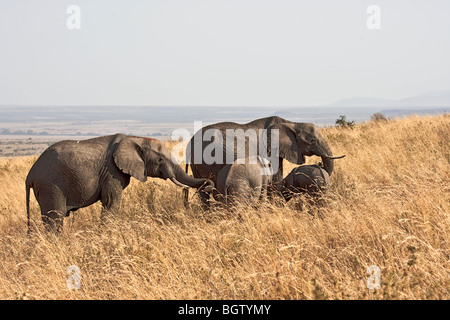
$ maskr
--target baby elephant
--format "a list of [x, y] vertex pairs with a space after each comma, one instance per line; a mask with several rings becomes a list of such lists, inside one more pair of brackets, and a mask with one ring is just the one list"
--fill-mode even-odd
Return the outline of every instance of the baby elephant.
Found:
[[270, 162], [258, 156], [256, 157], [250, 157], [240, 161], [241, 163], [237, 160], [233, 163], [227, 165], [220, 170], [217, 177], [217, 190], [220, 194], [219, 195], [215, 194], [215, 199], [226, 204], [227, 206], [231, 207], [240, 204], [247, 204], [256, 203], [266, 195], [268, 186], [272, 181], [272, 172]]
[[311, 195], [314, 198], [316, 198], [326, 191], [330, 184], [330, 178], [327, 172], [323, 168], [318, 165], [304, 165], [295, 168], [281, 181], [277, 188], [281, 193], [286, 201], [289, 201], [293, 196], [293, 194], [304, 193]]

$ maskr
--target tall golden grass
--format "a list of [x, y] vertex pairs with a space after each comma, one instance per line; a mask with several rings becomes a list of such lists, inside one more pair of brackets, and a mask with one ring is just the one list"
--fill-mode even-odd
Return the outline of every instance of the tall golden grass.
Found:
[[[99, 223], [100, 208], [99, 204], [77, 211], [64, 221], [64, 232], [57, 236], [43, 231], [38, 205], [32, 195], [31, 216], [38, 230], [27, 236], [24, 179], [36, 157], [0, 159], [0, 298], [5, 299], [450, 299], [450, 144], [450, 115], [396, 119], [386, 122], [370, 122], [358, 125], [353, 129], [325, 128], [321, 130], [335, 154], [347, 154], [346, 158], [336, 161], [331, 188], [320, 206], [304, 206], [300, 212], [294, 203], [262, 203], [259, 208], [240, 209], [239, 215], [218, 209], [205, 213], [191, 190], [191, 208], [184, 209], [181, 190], [168, 182], [154, 179], [144, 184], [134, 180], [125, 191], [120, 212], [103, 225]], [[367, 267], [377, 265], [381, 272], [381, 289], [367, 289]], [[81, 271], [81, 289], [69, 289], [67, 285], [69, 265], [78, 265]], [[285, 175], [295, 166], [286, 164]], [[320, 158], [310, 158], [308, 162], [318, 162]]]

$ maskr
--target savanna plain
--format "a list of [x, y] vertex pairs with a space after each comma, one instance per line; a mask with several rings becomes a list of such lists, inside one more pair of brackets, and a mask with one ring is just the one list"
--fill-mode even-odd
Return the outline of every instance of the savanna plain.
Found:
[[[365, 122], [352, 128], [326, 127], [320, 129], [335, 154], [347, 154], [344, 159], [336, 161], [330, 189], [318, 205], [305, 205], [299, 209], [297, 199], [286, 204], [280, 199], [230, 213], [218, 207], [204, 213], [194, 192], [190, 190], [190, 206], [185, 209], [181, 189], [166, 181], [154, 179], [142, 184], [134, 180], [124, 192], [120, 212], [101, 225], [99, 203], [75, 212], [65, 219], [63, 232], [58, 235], [48, 233], [43, 229], [37, 201], [31, 196], [31, 215], [34, 231], [27, 235], [25, 200], [25, 177], [38, 156], [0, 158], [0, 299], [450, 299], [450, 115], [440, 115]], [[69, 289], [67, 269], [73, 264], [80, 268], [80, 289]], [[380, 289], [369, 289], [367, 268], [373, 265], [380, 267]], [[284, 175], [294, 168], [293, 164], [285, 163]], [[307, 163], [317, 163], [320, 158], [310, 157]], [[176, 142], [167, 141], [170, 149]]]

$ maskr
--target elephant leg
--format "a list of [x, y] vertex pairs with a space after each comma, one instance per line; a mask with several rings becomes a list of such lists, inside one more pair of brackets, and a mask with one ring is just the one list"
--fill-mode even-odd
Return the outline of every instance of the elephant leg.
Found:
[[187, 188], [183, 188], [183, 200], [185, 208], [188, 208], [189, 206], [189, 189]]
[[[187, 208], [189, 207], [189, 188], [183, 188], [182, 192], [183, 196], [184, 207]], [[189, 164], [186, 164], [185, 167], [185, 173], [188, 174], [189, 170]]]
[[52, 232], [58, 233], [62, 231], [64, 217], [67, 215], [68, 211], [66, 205], [66, 198], [59, 189], [55, 188], [50, 190], [44, 189], [40, 189], [38, 193], [38, 202], [41, 208], [41, 216], [45, 229]]
[[260, 202], [264, 201], [267, 197], [268, 193], [267, 190], [268, 192], [267, 186], [263, 186], [261, 189], [260, 194], [258, 198], [259, 203]]
[[266, 198], [269, 202], [273, 202], [275, 197], [274, 194], [275, 196], [277, 192], [276, 185], [274, 184], [269, 184], [265, 190], [264, 191], [264, 198]]
[[283, 194], [283, 196], [286, 202], [290, 201], [293, 197], [293, 193], [290, 191], [285, 191]]
[[[198, 191], [202, 205], [202, 209], [206, 211], [210, 209], [210, 193], [203, 191]], [[202, 176], [199, 172], [198, 167], [192, 164], [190, 165], [193, 176], [193, 177], [198, 178], [202, 177]], [[189, 189], [183, 191], [184, 193], [184, 202], [186, 207], [188, 206], [189, 200]]]
[[209, 210], [210, 208], [210, 194], [208, 192], [200, 191], [199, 192], [200, 198], [202, 205], [203, 210]]
[[122, 194], [122, 189], [117, 187], [109, 186], [102, 190], [101, 197], [102, 208], [101, 215], [101, 221], [104, 221], [111, 213], [115, 214], [119, 211], [120, 207], [121, 200]]
[[283, 175], [284, 177], [283, 170], [283, 158], [280, 157], [279, 160], [279, 165], [278, 170], [275, 177], [274, 178], [274, 184], [277, 184], [283, 180]]
[[50, 210], [42, 214], [42, 220], [46, 230], [52, 232], [56, 233], [60, 233], [62, 230], [64, 217], [66, 214], [61, 211], [57, 210]]

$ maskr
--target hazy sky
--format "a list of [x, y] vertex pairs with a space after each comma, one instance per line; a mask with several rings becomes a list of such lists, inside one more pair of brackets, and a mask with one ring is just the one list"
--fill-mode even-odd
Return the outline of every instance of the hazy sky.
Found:
[[[86, 1], [40, 0], [20, 1], [0, 0], [0, 105], [146, 105], [243, 106], [304, 106], [328, 104], [343, 98], [363, 96], [391, 99], [399, 99], [431, 90], [450, 90], [450, 0], [370, 0], [328, 0], [312, 1], [290, 0], [94, 0]], [[66, 11], [69, 5], [76, 5], [81, 9], [80, 29], [71, 30], [65, 25], [70, 15]], [[380, 7], [380, 29], [369, 30], [366, 23], [370, 15], [366, 10], [370, 4]]]

